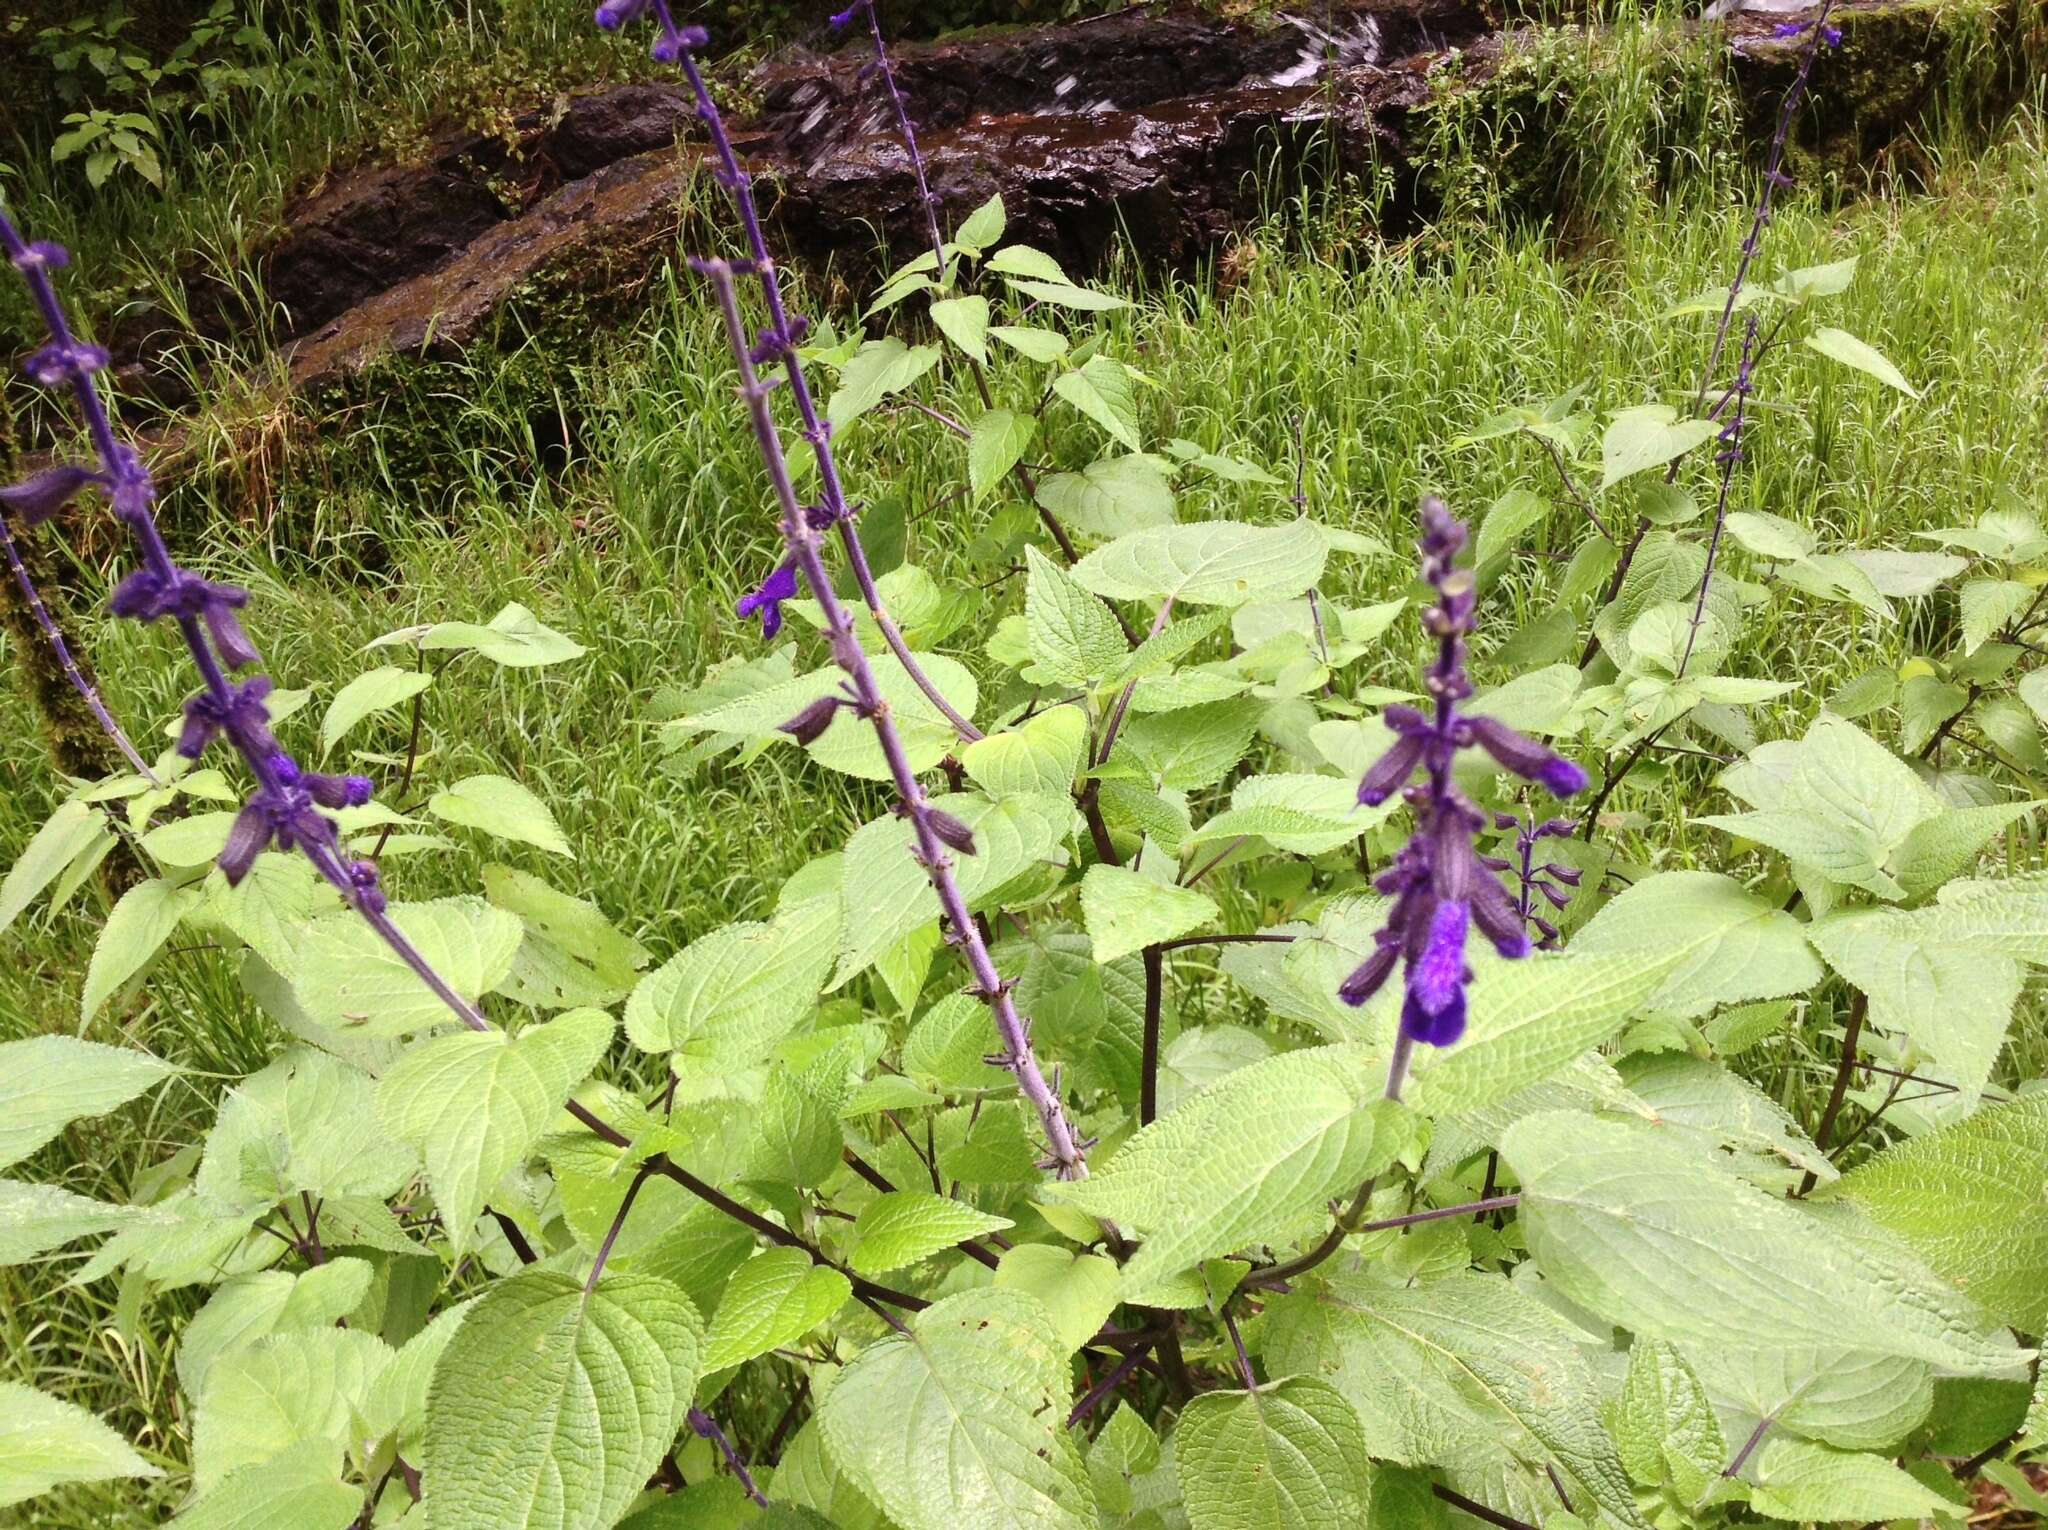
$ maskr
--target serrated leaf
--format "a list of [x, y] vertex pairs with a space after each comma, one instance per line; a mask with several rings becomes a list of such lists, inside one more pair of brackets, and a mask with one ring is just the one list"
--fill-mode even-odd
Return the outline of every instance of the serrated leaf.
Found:
[[[293, 984], [299, 1001], [313, 1022], [349, 1034], [396, 1036], [454, 1020], [445, 1004], [353, 911], [321, 917], [307, 931]], [[472, 1003], [508, 974], [523, 934], [519, 919], [474, 897], [453, 897], [425, 903], [394, 903], [388, 915], [433, 970], [461, 997]]]
[[1065, 336], [1055, 331], [1025, 326], [999, 326], [990, 327], [989, 335], [1030, 359], [1040, 363], [1056, 362], [1067, 354], [1070, 347]]
[[238, 1086], [222, 1101], [194, 1180], [197, 1191], [215, 1209], [238, 1207], [254, 1211], [300, 1192], [319, 1197], [389, 1197], [418, 1172], [419, 1159], [408, 1147], [366, 1126], [375, 1121], [372, 1081], [362, 1071], [334, 1056], [305, 1047], [295, 1047]]
[[192, 1451], [195, 1487], [203, 1494], [218, 1486], [229, 1473], [263, 1463], [306, 1441], [347, 1442], [354, 1411], [393, 1354], [383, 1339], [362, 1330], [329, 1327], [277, 1334], [216, 1361], [209, 1369], [193, 1426]]
[[1805, 338], [1804, 345], [1817, 353], [1862, 372], [1915, 399], [1922, 395], [1891, 362], [1872, 346], [1846, 331], [1833, 327], [1821, 327]]
[[531, 1269], [492, 1286], [476, 1303], [442, 1355], [429, 1390], [422, 1466], [428, 1530], [608, 1530], [640, 1493], [683, 1423], [700, 1371], [702, 1320], [677, 1286], [646, 1274], [610, 1274], [587, 1294], [581, 1282], [562, 1274]]
[[1099, 312], [1120, 310], [1132, 306], [1129, 300], [1093, 289], [1079, 287], [1061, 282], [1031, 280], [1008, 277], [1007, 282], [1013, 290], [1035, 300], [1082, 312]]
[[957, 348], [977, 362], [986, 365], [988, 361], [986, 338], [990, 323], [990, 306], [987, 300], [978, 296], [964, 296], [937, 300], [930, 305], [930, 316], [937, 327]]
[[972, 504], [978, 504], [1012, 470], [1028, 449], [1038, 429], [1035, 416], [1017, 414], [1009, 410], [997, 408], [985, 411], [975, 419], [969, 442], [969, 473]]
[[367, 1260], [339, 1255], [296, 1276], [279, 1270], [256, 1271], [226, 1279], [180, 1333], [176, 1361], [179, 1380], [189, 1398], [201, 1397], [210, 1367], [221, 1357], [246, 1348], [278, 1332], [327, 1328], [354, 1312], [368, 1292], [375, 1270]]
[[1371, 1471], [1358, 1418], [1350, 1403], [1330, 1385], [1307, 1377], [1294, 1377], [1251, 1391], [1215, 1391], [1202, 1394], [1186, 1406], [1174, 1435], [1176, 1472], [1192, 1530], [1315, 1530], [1364, 1523], [1371, 1496]]
[[1252, 600], [1293, 596], [1313, 586], [1322, 574], [1328, 551], [1327, 538], [1315, 522], [1301, 520], [1276, 526], [1256, 526], [1220, 521], [1150, 528], [1129, 534], [1084, 557], [1072, 572], [1078, 583], [1104, 597], [1158, 601], [1171, 599], [1182, 605], [1239, 605]]
[[1101, 458], [1077, 472], [1053, 473], [1040, 480], [1035, 501], [1066, 528], [1094, 538], [1113, 538], [1141, 529], [1172, 524], [1176, 516], [1173, 489], [1157, 459], [1140, 453]]
[[997, 193], [975, 208], [955, 231], [953, 241], [958, 246], [978, 253], [999, 244], [1007, 225], [1006, 211], [1002, 197]]
[[1965, 654], [1972, 653], [2025, 611], [2036, 596], [2036, 591], [2026, 583], [2010, 580], [1972, 579], [1964, 583], [1959, 592]]
[[[514, 668], [542, 667], [580, 657], [587, 649], [539, 620], [527, 607], [515, 602], [507, 604], [485, 624], [445, 622], [422, 628], [407, 628], [375, 640], [369, 647], [383, 646], [398, 642], [410, 642], [429, 651], [472, 650], [502, 666]], [[272, 720], [277, 721], [277, 710], [273, 705]]]
[[701, 936], [640, 982], [628, 1000], [624, 1022], [629, 1039], [644, 1051], [676, 1051], [739, 1065], [756, 1060], [813, 1009], [832, 961], [841, 926], [838, 898], [812, 897], [780, 911], [772, 921], [731, 924]]
[[856, 1239], [850, 1261], [857, 1273], [879, 1276], [922, 1260], [966, 1240], [1013, 1226], [1011, 1220], [985, 1213], [960, 1201], [925, 1191], [896, 1191], [882, 1194], [863, 1209], [855, 1226]]
[[995, 798], [1018, 792], [1057, 796], [1070, 792], [1081, 764], [1089, 733], [1088, 718], [1079, 706], [1057, 706], [1011, 728], [969, 744], [961, 752], [961, 761], [971, 781]]
[[1217, 785], [1237, 766], [1249, 748], [1264, 709], [1257, 703], [1226, 698], [1132, 719], [1123, 732], [1118, 758], [1126, 751], [1141, 762], [1156, 787], [1190, 791]]
[[1885, 1457], [1836, 1450], [1821, 1444], [1782, 1436], [1766, 1445], [1756, 1465], [1757, 1485], [1751, 1495], [1751, 1507], [1771, 1517], [1798, 1522], [1920, 1519], [1927, 1516], [1961, 1517], [1956, 1505], [1934, 1492]]
[[1358, 1410], [1368, 1448], [1375, 1454], [1410, 1466], [1482, 1458], [1500, 1451], [1536, 1469], [1554, 1462], [1622, 1523], [1641, 1528], [1622, 1463], [1600, 1419], [1600, 1389], [1567, 1324], [1522, 1290], [1496, 1277], [1462, 1272], [1406, 1289], [1361, 1276], [1336, 1276], [1273, 1304], [1269, 1321], [1274, 1364], [1305, 1369], [1313, 1360]]
[[365, 1497], [361, 1488], [342, 1481], [343, 1449], [337, 1440], [309, 1439], [263, 1462], [239, 1468], [181, 1510], [170, 1522], [177, 1530], [272, 1530], [281, 1525], [296, 1530], [346, 1530], [360, 1515]]
[[128, 1205], [103, 1203], [53, 1185], [0, 1179], [0, 1267], [23, 1263], [84, 1236], [112, 1230], [130, 1222], [148, 1218], [146, 1209]]
[[1614, 1415], [1614, 1437], [1621, 1459], [1634, 1480], [1653, 1488], [1669, 1484], [1681, 1502], [1694, 1503], [1702, 1497], [1727, 1460], [1727, 1444], [1716, 1413], [1700, 1380], [1673, 1346], [1654, 1338], [1641, 1336], [1630, 1345], [1628, 1369]]
[[1644, 1001], [1645, 1007], [1689, 1019], [1721, 1005], [1803, 992], [1821, 980], [1822, 972], [1796, 919], [1723, 876], [1705, 872], [1662, 872], [1643, 879], [1604, 906], [1572, 940], [1573, 954], [1631, 956], [1661, 971], [1663, 981]]
[[1850, 1202], [1872, 1220], [1899, 1236], [1936, 1270], [2003, 1321], [2024, 1333], [2039, 1333], [2048, 1314], [2048, 1283], [2040, 1278], [2048, 1263], [2048, 1201], [2041, 1192], [2048, 1181], [2048, 1096], [2037, 1095], [1986, 1109], [1944, 1128], [1900, 1141], [1842, 1176], [1825, 1195]]
[[357, 677], [342, 688], [330, 704], [321, 724], [322, 753], [330, 753], [338, 741], [354, 726], [372, 714], [401, 704], [426, 690], [433, 683], [434, 675], [426, 670], [407, 670], [392, 666], [383, 666]]
[[1031, 655], [1036, 670], [1047, 679], [1081, 686], [1103, 679], [1121, 665], [1128, 648], [1111, 610], [1034, 547], [1025, 547], [1027, 570], [1026, 619]]
[[1716, 435], [1720, 427], [1710, 419], [1680, 419], [1672, 406], [1651, 404], [1618, 411], [1612, 417], [1602, 437], [1602, 490], [1632, 475], [1668, 463]]
[[574, 854], [549, 809], [530, 790], [507, 776], [485, 774], [465, 778], [436, 793], [427, 803], [427, 811], [449, 823], [482, 830], [497, 837], [532, 844], [544, 850], [573, 859]]
[[523, 1161], [574, 1090], [600, 1062], [613, 1037], [613, 1019], [600, 1010], [579, 1010], [508, 1037], [503, 1033], [462, 1031], [416, 1043], [395, 1062], [377, 1087], [377, 1113], [388, 1130], [420, 1151], [453, 1255], [460, 1258], [487, 1198], [503, 1176]]
[[1093, 943], [1094, 960], [1101, 965], [1189, 932], [1217, 918], [1220, 912], [1215, 902], [1199, 891], [1160, 883], [1124, 868], [1100, 864], [1090, 867], [1082, 881], [1080, 897], [1084, 921]]
[[1992, 1332], [1959, 1296], [1944, 1298], [1930, 1283], [1909, 1288], [1778, 1198], [1726, 1173], [1692, 1147], [1646, 1126], [1549, 1111], [1515, 1122], [1501, 1138], [1500, 1151], [1524, 1185], [1518, 1216], [1539, 1269], [1559, 1293], [1602, 1318], [1642, 1334], [1748, 1350], [1821, 1345], [1925, 1362], [1962, 1374], [2003, 1374], [2015, 1360], [2010, 1335]]
[[89, 1022], [107, 1000], [154, 959], [187, 914], [200, 905], [201, 892], [154, 878], [129, 887], [109, 913], [97, 939], [87, 969], [81, 1002], [81, 1020]]
[[[1133, 1300], [1180, 1272], [1260, 1238], [1282, 1235], [1333, 1196], [1350, 1191], [1398, 1146], [1391, 1131], [1380, 1130], [1381, 1112], [1368, 1109], [1385, 1071], [1364, 1049], [1339, 1046], [1286, 1053], [1233, 1072], [1132, 1137], [1089, 1180], [1046, 1186], [1045, 1195], [1144, 1234], [1144, 1244], [1125, 1267], [1126, 1290]], [[1271, 1108], [1275, 1099], [1288, 1101], [1285, 1111]]]
[[1517, 487], [1504, 493], [1489, 506], [1480, 525], [1474, 552], [1475, 567], [1483, 567], [1494, 559], [1515, 549], [1523, 533], [1547, 518], [1553, 507], [1550, 502], [1526, 489]]
[[1064, 1418], [1070, 1405], [1067, 1360], [1045, 1306], [1021, 1291], [984, 1290], [947, 1297], [912, 1318], [909, 1333], [872, 1344], [851, 1360], [818, 1407], [818, 1427], [831, 1461], [903, 1530], [1097, 1530], [1097, 1513], [1092, 1485]]
[[814, 1264], [803, 1250], [777, 1247], [754, 1256], [733, 1275], [714, 1315], [702, 1362], [707, 1372], [725, 1369], [796, 1342], [832, 1316], [851, 1296], [852, 1285], [840, 1271]]
[[1062, 373], [1053, 381], [1052, 392], [1075, 408], [1133, 453], [1142, 451], [1142, 441], [1137, 428], [1135, 390], [1129, 370], [1122, 363], [1100, 354], [1090, 357], [1080, 368]]
[[15, 1505], [61, 1485], [135, 1477], [157, 1477], [162, 1473], [142, 1459], [118, 1434], [84, 1409], [11, 1381], [0, 1380], [0, 1507]]
[[1003, 1253], [994, 1276], [995, 1288], [1021, 1290], [1041, 1300], [1054, 1319], [1057, 1329], [1068, 1351], [1078, 1350], [1099, 1332], [1120, 1299], [1121, 1273], [1113, 1259], [1045, 1244], [1020, 1244]]
[[26, 907], [70, 866], [112, 841], [112, 833], [101, 814], [88, 802], [72, 799], [61, 804], [36, 832], [0, 884], [0, 931], [7, 929]]
[[55, 1137], [71, 1121], [105, 1114], [135, 1098], [179, 1070], [140, 1050], [112, 1047], [68, 1036], [44, 1035], [0, 1044], [0, 1169], [20, 1161]]
[[892, 336], [866, 343], [841, 370], [839, 384], [827, 403], [827, 417], [834, 427], [842, 430], [880, 404], [890, 394], [907, 389], [939, 363], [942, 354], [937, 346], [908, 346], [900, 339]]

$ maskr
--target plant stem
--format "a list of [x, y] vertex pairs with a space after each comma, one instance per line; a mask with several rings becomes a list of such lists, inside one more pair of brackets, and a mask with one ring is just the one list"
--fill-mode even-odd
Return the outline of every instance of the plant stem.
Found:
[[[6, 516], [0, 513], [0, 542], [18, 588], [63, 672], [105, 734], [134, 769], [154, 787], [162, 784], [108, 709], [95, 686], [74, 657], [59, 625], [48, 609], [23, 560]], [[89, 739], [90, 732], [80, 729]]]
[[1105, 1377], [1085, 1394], [1069, 1413], [1066, 1422], [1068, 1429], [1078, 1426], [1100, 1402], [1112, 1393], [1141, 1366], [1157, 1339], [1148, 1337], [1144, 1342], [1132, 1348]]
[[739, 1481], [749, 1499], [763, 1509], [769, 1508], [769, 1502], [759, 1489], [738, 1452], [714, 1418], [702, 1409], [692, 1406], [688, 1412], [688, 1422], [693, 1431], [700, 1437], [714, 1442], [724, 1458], [728, 1467]]
[[1256, 1391], [1257, 1384], [1252, 1365], [1245, 1347], [1235, 1318], [1229, 1305], [1225, 1304], [1221, 1316], [1234, 1348], [1241, 1377], [1247, 1391]]
[[1445, 1486], [1432, 1484], [1431, 1491], [1435, 1497], [1500, 1530], [1538, 1530], [1535, 1526], [1485, 1506]]
[[[1857, 1064], [1857, 1048], [1867, 1011], [1868, 997], [1859, 989], [1853, 995], [1845, 1028], [1841, 1058], [1830, 1095], [1814, 1134], [1815, 1145], [1825, 1153], [1831, 1138]], [[1810, 1169], [1804, 1176], [1796, 1193], [1803, 1198], [1817, 1183], [1817, 1174]]]
[[642, 1187], [656, 1170], [650, 1160], [641, 1164], [624, 1195], [605, 1236], [598, 1249], [585, 1284], [585, 1295], [594, 1293], [618, 1238]]
[[1731, 1480], [1737, 1478], [1751, 1456], [1759, 1446], [1775, 1420], [1775, 1416], [1767, 1414], [1761, 1418], [1742, 1446], [1720, 1475]]
[[[1036, 1111], [1047, 1139], [1052, 1165], [1063, 1179], [1086, 1178], [1086, 1164], [1062, 1106], [1040, 1069], [1027, 1029], [974, 921], [952, 871], [952, 857], [934, 825], [932, 808], [912, 769], [891, 713], [845, 609], [826, 575], [817, 538], [797, 498], [769, 404], [769, 391], [757, 378], [730, 267], [722, 262], [703, 262], [699, 267], [711, 282], [726, 323], [745, 400], [782, 515], [784, 538], [820, 606], [835, 659], [846, 675], [856, 710], [872, 725], [900, 801], [912, 826], [917, 852], [951, 928], [950, 941], [959, 946], [975, 978], [978, 995], [989, 1006], [1005, 1048], [1004, 1061]], [[693, 58], [685, 51], [683, 59], [706, 110], [712, 110]]]
[[1140, 1121], [1141, 1127], [1152, 1123], [1157, 1117], [1157, 1079], [1159, 1063], [1163, 999], [1163, 955], [1159, 945], [1144, 948], [1142, 955], [1145, 988], [1142, 1044]]

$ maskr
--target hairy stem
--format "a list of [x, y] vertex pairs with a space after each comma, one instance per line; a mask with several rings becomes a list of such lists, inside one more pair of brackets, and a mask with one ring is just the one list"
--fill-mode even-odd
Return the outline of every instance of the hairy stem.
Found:
[[748, 1498], [763, 1509], [769, 1508], [769, 1501], [756, 1485], [742, 1457], [713, 1417], [702, 1409], [692, 1406], [688, 1412], [688, 1421], [691, 1428], [699, 1437], [713, 1442], [718, 1448], [728, 1467], [741, 1484]]

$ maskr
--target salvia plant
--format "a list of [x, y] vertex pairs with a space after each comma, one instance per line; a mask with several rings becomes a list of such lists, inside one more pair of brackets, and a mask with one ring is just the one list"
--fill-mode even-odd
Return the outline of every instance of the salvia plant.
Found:
[[[0, 494], [7, 547], [77, 501], [105, 500], [132, 549], [112, 609], [175, 634], [197, 685], [153, 758], [122, 732], [45, 611], [46, 634], [133, 771], [72, 786], [0, 885], [0, 924], [78, 899], [102, 872], [118, 892], [84, 978], [81, 1025], [130, 1000], [174, 941], [197, 935], [276, 1034], [275, 1060], [223, 1093], [211, 1129], [112, 1203], [31, 1177], [0, 1181], [0, 1258], [80, 1262], [73, 1282], [118, 1281], [123, 1321], [175, 1325], [179, 1438], [144, 1452], [62, 1397], [0, 1382], [0, 1504], [97, 1479], [177, 1473], [182, 1527], [1032, 1527], [1628, 1527], [1963, 1522], [1980, 1472], [2029, 1502], [2014, 1458], [2048, 1440], [2036, 1345], [2048, 1316], [2048, 1093], [2004, 1086], [1997, 1064], [2033, 968], [2048, 961], [2048, 880], [2031, 854], [2048, 686], [2038, 659], [2048, 535], [2019, 503], [1909, 548], [1824, 547], [1813, 529], [1743, 504], [1770, 361], [1797, 343], [1911, 396], [1880, 351], [1819, 319], [1855, 262], [1761, 274], [1798, 100], [1835, 39], [1826, 12], [1787, 31], [1800, 59], [1735, 276], [1673, 314], [1717, 317], [1692, 409], [1657, 400], [1596, 412], [1592, 388], [1502, 410], [1461, 444], [1528, 457], [1528, 476], [1476, 519], [1425, 498], [1409, 552], [1313, 517], [1303, 463], [1288, 482], [1229, 441], [1148, 435], [1150, 380], [1097, 317], [1128, 305], [1008, 234], [1000, 198], [947, 231], [873, 7], [849, 9], [912, 167], [928, 242], [844, 335], [800, 318], [698, 58], [707, 38], [658, 0], [605, 0], [600, 26], [646, 25], [693, 91], [736, 254], [690, 263], [723, 324], [781, 542], [730, 619], [758, 647], [674, 688], [657, 711], [678, 789], [780, 750], [804, 773], [849, 777], [872, 816], [788, 878], [765, 915], [705, 932], [663, 960], [551, 880], [494, 863], [474, 894], [408, 901], [385, 876], [474, 832], [574, 861], [547, 803], [507, 774], [445, 779], [424, 735], [453, 665], [573, 666], [585, 649], [520, 605], [401, 629], [328, 702], [312, 754], [279, 741], [309, 697], [264, 675], [244, 592], [186, 567], [158, 529], [145, 463], [118, 435], [54, 284], [66, 256], [0, 217], [0, 237], [50, 327], [30, 374], [75, 396], [89, 447]], [[835, 439], [900, 425], [952, 455], [987, 581], [971, 591], [908, 561], [877, 574]], [[1772, 602], [1848, 603], [1881, 622], [1915, 601], [1952, 613], [1941, 650], [1809, 699], [1785, 677], [1729, 673], [1745, 613]], [[51, 1035], [0, 1045], [0, 1164], [157, 1088], [179, 1070], [140, 1048]], [[1732, 810], [1692, 819], [1709, 843], [1683, 860], [1607, 802], [1625, 777], [1704, 756]], [[1822, 1073], [1825, 1108], [1803, 1119], [1744, 1070], [1792, 1037]], [[1525, 562], [1554, 604], [1502, 641], [1487, 626], [1489, 591]], [[351, 732], [387, 714], [410, 741], [377, 782], [347, 770]]]

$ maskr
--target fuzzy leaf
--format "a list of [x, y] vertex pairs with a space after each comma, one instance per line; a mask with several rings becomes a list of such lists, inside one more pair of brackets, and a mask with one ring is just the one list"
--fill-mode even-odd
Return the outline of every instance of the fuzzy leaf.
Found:
[[1572, 941], [1573, 954], [1632, 957], [1660, 971], [1664, 980], [1645, 1000], [1645, 1007], [1684, 1017], [1701, 1015], [1720, 1005], [1804, 992], [1823, 976], [1797, 920], [1728, 878], [1707, 872], [1662, 872], [1643, 879], [1604, 906]]
[[[293, 975], [294, 989], [310, 1020], [347, 1034], [393, 1037], [453, 1020], [444, 1002], [352, 911], [325, 916], [313, 922], [304, 938], [298, 969]], [[523, 934], [519, 919], [473, 896], [390, 906], [389, 916], [436, 972], [464, 999], [473, 1002], [508, 974]]]
[[847, 1364], [819, 1406], [817, 1421], [829, 1458], [903, 1530], [1094, 1530], [1098, 1522], [1093, 1487], [1064, 1418], [1070, 1401], [1067, 1359], [1050, 1313], [1035, 1298], [1015, 1290], [982, 1290], [947, 1297], [914, 1317], [908, 1334], [873, 1343]]
[[879, 1196], [862, 1210], [855, 1227], [856, 1241], [850, 1261], [857, 1273], [879, 1276], [922, 1260], [966, 1240], [1013, 1226], [1011, 1220], [981, 1212], [963, 1202], [929, 1192], [896, 1190]]
[[986, 410], [974, 422], [969, 442], [969, 469], [972, 503], [977, 504], [1010, 473], [1029, 447], [1037, 431], [1036, 417], [998, 408]]
[[592, 1293], [562, 1273], [530, 1269], [492, 1286], [472, 1307], [435, 1367], [428, 1395], [423, 1462], [428, 1530], [608, 1530], [641, 1492], [683, 1423], [698, 1377], [703, 1334], [700, 1316], [674, 1284], [645, 1274], [609, 1274]]
[[1022, 1290], [1042, 1301], [1053, 1317], [1060, 1336], [1070, 1351], [1079, 1349], [1096, 1335], [1119, 1302], [1122, 1274], [1114, 1261], [1100, 1255], [1075, 1252], [1055, 1245], [1021, 1243], [1002, 1254], [994, 1277], [995, 1288]]
[[1201, 892], [1154, 881], [1127, 869], [1100, 864], [1090, 867], [1081, 884], [1081, 903], [1084, 921], [1093, 942], [1094, 960], [1103, 965], [1159, 942], [1186, 934], [1220, 916], [1216, 903]]
[[613, 1037], [613, 1020], [601, 1010], [578, 1010], [508, 1037], [502, 1032], [459, 1031], [416, 1043], [391, 1067], [377, 1088], [377, 1112], [387, 1129], [419, 1150], [455, 1258], [467, 1249], [473, 1227], [498, 1180], [523, 1161], [574, 1090], [600, 1062]]
[[1077, 582], [1107, 598], [1159, 601], [1171, 598], [1178, 604], [1236, 606], [1255, 600], [1294, 596], [1313, 586], [1321, 576], [1330, 544], [1322, 528], [1312, 521], [1303, 520], [1272, 526], [1256, 526], [1224, 521], [1157, 527], [1130, 533], [1086, 556], [1072, 571]]
[[484, 831], [495, 836], [531, 844], [549, 852], [574, 859], [574, 854], [547, 806], [527, 788], [505, 776], [484, 774], [465, 778], [436, 793], [427, 803], [427, 811], [447, 822]]
[[1821, 327], [1805, 338], [1804, 345], [1817, 353], [1862, 372], [1915, 399], [1921, 398], [1921, 392], [1910, 383], [1897, 367], [1872, 346], [1846, 331], [1833, 327]]
[[802, 1250], [790, 1248], [769, 1249], [748, 1260], [732, 1277], [714, 1315], [702, 1360], [707, 1373], [734, 1366], [799, 1340], [832, 1316], [851, 1297], [852, 1285], [840, 1271], [815, 1264]]
[[431, 671], [402, 669], [395, 666], [383, 666], [357, 677], [342, 688], [330, 704], [321, 724], [322, 753], [330, 753], [338, 741], [355, 725], [374, 713], [399, 705], [421, 693], [432, 684], [434, 677]]
[[1026, 619], [1031, 655], [1036, 672], [1051, 681], [1080, 685], [1099, 681], [1116, 670], [1126, 655], [1127, 645], [1110, 609], [1035, 548], [1025, 547], [1027, 570]]
[[1341, 1394], [1319, 1380], [1298, 1376], [1252, 1391], [1212, 1391], [1188, 1403], [1174, 1436], [1176, 1470], [1192, 1530], [1314, 1530], [1364, 1523], [1371, 1494], [1371, 1471], [1357, 1414]]
[[62, 1485], [132, 1477], [157, 1477], [162, 1473], [143, 1460], [119, 1435], [86, 1410], [15, 1382], [0, 1380], [0, 1508], [17, 1504]]
[[624, 1021], [629, 1038], [645, 1051], [674, 1051], [741, 1064], [756, 1060], [812, 1010], [832, 962], [840, 924], [839, 900], [826, 896], [805, 899], [779, 912], [771, 923], [743, 922], [708, 932], [639, 983], [628, 1002]]
[[1036, 502], [1069, 530], [1093, 538], [1112, 538], [1147, 528], [1165, 526], [1175, 522], [1174, 492], [1157, 458], [1135, 453], [1098, 459], [1077, 472], [1053, 473], [1039, 481]]
[[102, 1115], [120, 1107], [179, 1070], [144, 1051], [102, 1045], [68, 1036], [44, 1035], [0, 1044], [0, 1169], [16, 1163], [47, 1143], [72, 1121]]
[[1615, 412], [1602, 438], [1603, 490], [1632, 475], [1668, 463], [1716, 435], [1720, 426], [1710, 419], [1680, 419], [1672, 406], [1652, 404]]

